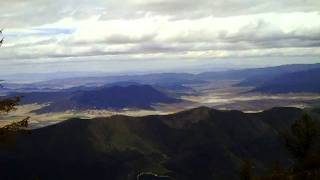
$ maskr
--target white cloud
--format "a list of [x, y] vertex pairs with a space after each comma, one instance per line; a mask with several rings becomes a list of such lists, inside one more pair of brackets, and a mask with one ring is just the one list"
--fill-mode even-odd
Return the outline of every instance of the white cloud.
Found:
[[[145, 17], [137, 19], [121, 20], [102, 20], [97, 16], [81, 20], [70, 18], [65, 18], [55, 23], [39, 26], [36, 31], [39, 29], [74, 29], [75, 31], [69, 34], [64, 34], [59, 31], [53, 33], [37, 35], [34, 29], [25, 29], [21, 34], [28, 34], [25, 36], [20, 36], [9, 39], [5, 45], [0, 56], [2, 59], [19, 58], [68, 57], [78, 56], [125, 55], [146, 54], [150, 55], [155, 54], [187, 54], [191, 58], [190, 54], [194, 54], [194, 58], [199, 58], [198, 54], [210, 54], [210, 57], [220, 57], [252, 55], [259, 56], [271, 55], [292, 56], [297, 54], [308, 55], [319, 55], [318, 51], [320, 43], [320, 21], [314, 21], [320, 18], [318, 13], [310, 12], [312, 13], [286, 13], [278, 14], [272, 13], [226, 17], [215, 17], [211, 16], [199, 19], [172, 20], [165, 16], [157, 16]], [[312, 49], [312, 51], [305, 51], [303, 48]], [[295, 51], [286, 50], [295, 48]], [[12, 31], [13, 35], [18, 33]], [[244, 53], [249, 51], [255, 53]], [[277, 50], [272, 50], [275, 48], [280, 48]]]
[[38, 59], [50, 58], [57, 61], [63, 61], [64, 58], [87, 57], [88, 61], [94, 56], [126, 59], [147, 58], [196, 59], [242, 57], [263, 57], [276, 56], [283, 57], [306, 56], [320, 56], [320, 50], [320, 1], [316, 0], [265, 1], [259, 0], [219, 0], [215, 1], [203, 0], [196, 1], [180, 0], [126, 0], [122, 1], [110, 0], [58, 0], [54, 1], [44, 0], [7, 0], [2, 3], [6, 8], [0, 12], [0, 26], [8, 28], [4, 30], [5, 43], [1, 49], [0, 62], [9, 60], [34, 61]]

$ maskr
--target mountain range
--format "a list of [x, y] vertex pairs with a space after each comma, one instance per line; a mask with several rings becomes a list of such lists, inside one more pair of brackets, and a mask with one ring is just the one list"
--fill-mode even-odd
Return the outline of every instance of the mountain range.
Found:
[[197, 74], [179, 73], [169, 73], [142, 75], [124, 76], [90, 77], [57, 79], [29, 84], [4, 84], [4, 88], [0, 89], [1, 95], [18, 96], [24, 96], [22, 104], [30, 104], [34, 103], [41, 104], [48, 104], [50, 105], [34, 111], [35, 113], [61, 112], [71, 110], [104, 109], [113, 109], [117, 110], [126, 108], [133, 109], [152, 109], [152, 106], [161, 103], [165, 104], [178, 102], [185, 97], [190, 95], [195, 97], [205, 95], [208, 91], [219, 87], [219, 82], [233, 81], [237, 83], [233, 86], [250, 86], [248, 93], [267, 93], [271, 94], [278, 93], [320, 93], [319, 79], [320, 75], [320, 64], [295, 64], [272, 67], [226, 71], [222, 72], [210, 72]]
[[203, 107], [197, 108], [169, 115], [156, 115], [141, 117], [132, 117], [119, 115], [106, 118], [84, 119], [71, 119], [55, 125], [33, 130], [28, 133], [22, 133], [12, 137], [14, 141], [13, 145], [0, 148], [0, 161], [2, 168], [1, 179], [78, 179], [95, 179], [134, 180], [139, 173], [148, 172], [171, 177], [180, 180], [210, 180], [214, 179], [225, 180], [237, 180], [239, 169], [243, 159], [252, 159], [254, 166], [254, 173], [265, 173], [274, 161], [279, 161], [288, 167], [290, 163], [290, 158], [282, 144], [280, 134], [288, 130], [292, 123], [300, 117], [303, 111], [296, 108], [275, 108], [259, 113], [246, 114], [240, 111], [221, 111]]
[[128, 84], [122, 86], [118, 85], [112, 86], [106, 86], [94, 88], [88, 88], [80, 87], [54, 92], [43, 92], [21, 93], [15, 93], [10, 96], [22, 96], [22, 104], [31, 104], [35, 103], [40, 104], [48, 104], [48, 105], [34, 112], [40, 113], [55, 112], [61, 112], [69, 110], [103, 109], [122, 109], [126, 108], [145, 109], [152, 109], [152, 106], [161, 103], [172, 103], [179, 102], [180, 100], [170, 97], [164, 93], [157, 90], [151, 86], [147, 85]]
[[211, 72], [206, 72], [197, 74], [181, 73], [162, 73], [154, 74], [136, 75], [106, 76], [95, 76], [91, 74], [87, 77], [79, 77], [59, 76], [55, 79], [50, 75], [53, 79], [44, 81], [24, 84], [22, 83], [2, 83], [4, 87], [0, 90], [6, 92], [18, 91], [21, 92], [42, 92], [55, 91], [63, 89], [68, 89], [78, 87], [96, 87], [126, 82], [151, 85], [151, 86], [178, 94], [189, 93], [192, 89], [192, 85], [203, 84], [217, 80], [235, 80], [240, 81], [236, 86], [244, 86], [259, 87], [275, 79], [288, 74], [303, 72], [308, 73], [309, 70], [316, 71], [320, 70], [320, 63], [316, 64], [301, 64], [285, 65], [273, 67], [256, 68], [246, 69]]
[[265, 81], [264, 83], [254, 89], [254, 91], [262, 92], [267, 93], [299, 93], [303, 92], [316, 93], [320, 93], [320, 68], [317, 68], [313, 69], [304, 71], [289, 73], [284, 74], [270, 79]]

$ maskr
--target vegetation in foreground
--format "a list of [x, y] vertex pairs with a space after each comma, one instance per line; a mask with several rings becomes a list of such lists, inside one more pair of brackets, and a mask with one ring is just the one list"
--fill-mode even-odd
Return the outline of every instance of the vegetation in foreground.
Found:
[[282, 136], [284, 144], [288, 152], [291, 156], [292, 163], [289, 168], [284, 168], [279, 161], [275, 161], [269, 173], [263, 176], [254, 176], [252, 172], [253, 163], [249, 160], [244, 160], [240, 172], [240, 179], [243, 180], [320, 180], [320, 123], [312, 119], [308, 114], [304, 114], [301, 119], [297, 120], [291, 127], [290, 131], [283, 134]]

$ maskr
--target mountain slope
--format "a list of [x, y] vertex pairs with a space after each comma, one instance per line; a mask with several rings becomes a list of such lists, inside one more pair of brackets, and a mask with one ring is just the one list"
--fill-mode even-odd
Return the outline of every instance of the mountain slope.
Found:
[[[114, 180], [135, 179], [136, 175], [142, 172], [153, 172], [160, 175], [168, 175], [177, 179], [185, 180], [228, 179], [237, 179], [238, 170], [242, 159], [250, 158], [254, 161], [256, 173], [261, 173], [275, 160], [279, 160], [284, 163], [288, 163], [288, 157], [279, 139], [278, 134], [287, 129], [302, 113], [301, 109], [291, 108], [277, 108], [255, 114], [246, 114], [239, 111], [220, 111], [202, 107], [170, 115], [138, 117], [118, 116], [88, 120], [74, 119], [52, 126], [34, 130], [29, 134], [19, 135], [16, 139], [16, 145], [11, 149], [0, 148], [0, 162], [3, 168], [0, 179], [10, 178], [33, 179], [37, 176], [41, 179], [109, 179]], [[18, 169], [20, 173], [15, 173]]]
[[286, 65], [271, 67], [258, 68], [254, 68], [238, 70], [233, 70], [222, 72], [212, 72], [202, 73], [198, 75], [197, 76], [198, 79], [204, 79], [202, 80], [211, 79], [219, 79], [226, 80], [224, 79], [231, 80], [229, 79], [236, 80], [244, 80], [238, 85], [241, 86], [255, 86], [259, 85], [265, 81], [266, 81], [283, 74], [304, 71], [309, 70], [317, 68], [320, 68], [320, 64], [316, 64], [298, 64]]
[[254, 91], [262, 92], [267, 93], [291, 93], [289, 92], [298, 93], [302, 92], [315, 93], [320, 93], [320, 67], [315, 69], [305, 71], [290, 73], [285, 74], [272, 79], [267, 81], [261, 85], [257, 87]]
[[[199, 83], [203, 81], [195, 80], [193, 79], [194, 75], [185, 73], [160, 73], [156, 74], [134, 75], [110, 76], [101, 76], [91, 77], [93, 76], [85, 77], [78, 77], [70, 78], [54, 79], [46, 81], [32, 83], [30, 84], [26, 84], [21, 87], [16, 88], [32, 88], [37, 87], [41, 89], [49, 88], [50, 89], [57, 89], [68, 88], [80, 86], [100, 86], [108, 84], [112, 84], [120, 82], [133, 82], [141, 84], [146, 84], [154, 86], [155, 85], [163, 87], [178, 85], [186, 84]], [[16, 84], [6, 84], [5, 86], [10, 88], [15, 88]]]
[[[285, 65], [273, 67], [255, 68], [237, 70], [219, 71], [207, 72], [198, 74], [178, 73], [168, 73], [148, 74], [138, 75], [106, 76], [102, 74], [98, 77], [99, 72], [96, 76], [92, 74], [87, 77], [76, 76], [72, 77], [68, 76], [57, 79], [53, 79], [45, 81], [24, 84], [4, 83], [4, 87], [12, 91], [17, 90], [25, 92], [59, 89], [63, 89], [81, 86], [94, 87], [121, 82], [133, 82], [141, 84], [147, 84], [171, 90], [187, 88], [188, 87], [183, 85], [190, 85], [194, 84], [205, 83], [209, 80], [244, 80], [238, 85], [245, 86], [254, 86], [261, 85], [262, 82], [283, 74], [288, 73], [310, 70], [316, 68], [320, 68], [320, 63], [315, 64], [301, 64]], [[10, 78], [8, 78], [9, 82]]]
[[59, 112], [69, 110], [103, 109], [118, 109], [127, 108], [150, 109], [152, 108], [152, 105], [159, 103], [169, 103], [180, 102], [177, 99], [170, 97], [148, 85], [129, 85], [127, 86], [107, 86], [99, 88], [89, 88], [85, 90], [78, 90], [74, 88], [71, 90], [67, 90], [56, 92], [35, 92], [31, 93], [15, 94], [25, 96], [22, 100], [22, 104], [29, 104], [33, 103], [44, 104], [48, 103], [50, 105], [43, 108], [34, 112], [40, 113], [53, 112]]

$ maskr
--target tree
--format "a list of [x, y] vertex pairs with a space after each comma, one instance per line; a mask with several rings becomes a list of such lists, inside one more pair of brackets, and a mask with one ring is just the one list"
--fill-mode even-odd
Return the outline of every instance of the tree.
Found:
[[[16, 106], [17, 106], [21, 99], [21, 97], [15, 97], [13, 98], [7, 98], [1, 99], [0, 97], [0, 116], [1, 116], [10, 112], [14, 110], [16, 110]], [[3, 127], [0, 127], [0, 135], [3, 135], [9, 132], [13, 132], [14, 131], [16, 132], [22, 128], [24, 128], [28, 126], [28, 124], [29, 116], [21, 121], [12, 123]], [[0, 48], [3, 43], [3, 37], [0, 42]], [[0, 32], [1, 36], [2, 34], [2, 29]], [[2, 87], [1, 83], [0, 86], [1, 87]]]
[[297, 172], [301, 171], [305, 171], [312, 170], [320, 168], [320, 148], [319, 144], [320, 138], [320, 127], [319, 123], [311, 118], [308, 114], [304, 114], [301, 119], [297, 120], [291, 127], [291, 132], [287, 133], [284, 137], [285, 141], [285, 145], [288, 151], [293, 158], [294, 162], [293, 170]]
[[252, 177], [251, 172], [251, 165], [249, 161], [244, 161], [241, 171], [240, 175], [240, 179], [243, 180], [253, 179], [260, 180], [318, 180], [320, 179], [320, 123], [314, 120], [307, 114], [303, 114], [303, 116], [292, 125], [290, 131], [286, 132], [283, 136], [285, 144], [284, 144], [287, 149], [293, 160], [293, 166], [288, 169], [284, 169], [279, 162], [275, 162], [269, 173], [263, 176], [257, 177]]
[[16, 98], [6, 99], [0, 99], [0, 114], [10, 113], [9, 112], [17, 109], [16, 108], [16, 107], [20, 101], [20, 97], [14, 97]]

